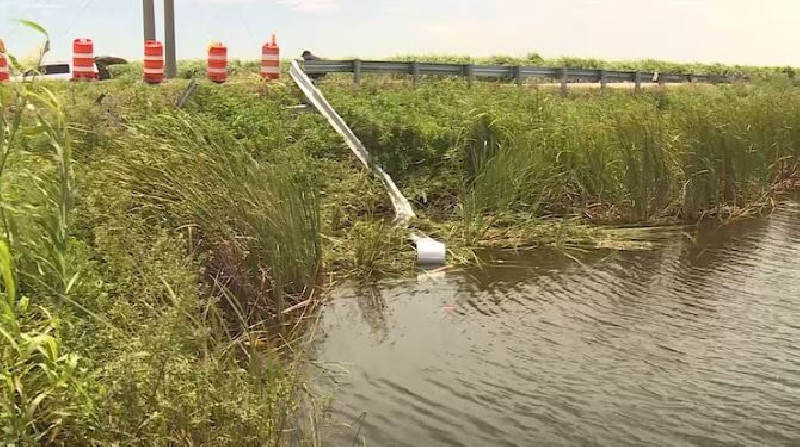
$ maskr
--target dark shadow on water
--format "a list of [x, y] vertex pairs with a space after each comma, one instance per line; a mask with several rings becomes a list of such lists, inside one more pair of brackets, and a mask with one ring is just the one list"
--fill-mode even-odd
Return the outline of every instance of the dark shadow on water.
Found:
[[370, 328], [377, 342], [381, 343], [387, 340], [389, 336], [389, 329], [387, 322], [389, 309], [387, 309], [386, 303], [380, 286], [376, 284], [362, 285], [352, 290], [353, 291], [362, 319]]

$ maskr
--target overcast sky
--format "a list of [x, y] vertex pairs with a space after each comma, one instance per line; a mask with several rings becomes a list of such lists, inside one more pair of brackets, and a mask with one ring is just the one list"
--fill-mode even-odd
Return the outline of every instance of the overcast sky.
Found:
[[[285, 56], [297, 56], [305, 48], [326, 57], [356, 56], [366, 58], [415, 53], [442, 53], [481, 56], [496, 54], [522, 55], [536, 51], [546, 57], [573, 56], [618, 59], [655, 58], [682, 61], [788, 65], [800, 65], [800, 0], [368, 0], [176, 0], [178, 58], [201, 58], [209, 41], [220, 40], [229, 45], [232, 57], [258, 58], [261, 45], [275, 29]], [[141, 58], [142, 21], [142, 0], [0, 0], [0, 35], [11, 51], [23, 57], [32, 51], [37, 35], [15, 23], [15, 19], [24, 18], [38, 21], [50, 31], [53, 39], [53, 58], [68, 58], [71, 39], [78, 37], [93, 38], [98, 55], [113, 55], [136, 59]], [[157, 0], [158, 35], [162, 34], [161, 0]]]

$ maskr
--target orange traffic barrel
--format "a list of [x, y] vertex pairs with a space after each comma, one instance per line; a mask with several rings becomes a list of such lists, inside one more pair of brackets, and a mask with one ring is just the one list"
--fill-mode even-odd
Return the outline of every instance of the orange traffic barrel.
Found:
[[277, 80], [280, 76], [280, 50], [277, 44], [275, 34], [273, 34], [271, 41], [263, 45], [262, 48], [261, 77], [266, 80]]
[[227, 81], [228, 74], [227, 71], [227, 55], [228, 49], [221, 42], [217, 42], [210, 45], [208, 49], [207, 72], [207, 76], [212, 82], [219, 83], [223, 83]]
[[161, 42], [154, 40], [146, 40], [144, 46], [144, 59], [143, 78], [146, 83], [154, 84], [158, 84], [162, 82], [164, 78], [164, 48]]
[[9, 82], [10, 78], [10, 73], [8, 59], [5, 48], [4, 42], [0, 38], [0, 83], [4, 83]]
[[92, 39], [75, 39], [73, 43], [72, 76], [72, 80], [97, 80], [94, 57], [94, 47]]

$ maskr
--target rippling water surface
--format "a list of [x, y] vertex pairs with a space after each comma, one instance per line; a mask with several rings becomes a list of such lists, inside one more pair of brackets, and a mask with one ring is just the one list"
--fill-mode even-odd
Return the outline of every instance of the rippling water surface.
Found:
[[344, 288], [324, 311], [316, 359], [323, 370], [320, 381], [323, 390], [335, 392], [333, 418], [343, 425], [328, 436], [334, 445], [362, 445], [381, 446], [492, 445], [800, 445], [800, 208], [793, 204], [766, 219], [704, 229], [690, 236], [678, 234], [658, 251], [619, 254], [601, 253], [575, 255], [579, 263], [555, 252], [535, 251], [501, 266], [414, 281], [384, 284], [372, 289]]

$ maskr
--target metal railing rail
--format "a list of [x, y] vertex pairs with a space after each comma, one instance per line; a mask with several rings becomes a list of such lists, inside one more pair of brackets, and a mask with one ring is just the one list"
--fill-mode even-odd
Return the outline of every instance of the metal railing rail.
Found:
[[419, 83], [422, 76], [448, 76], [463, 77], [469, 82], [479, 79], [509, 80], [521, 85], [529, 78], [548, 79], [561, 84], [565, 91], [569, 83], [599, 83], [602, 89], [612, 83], [633, 83], [637, 89], [647, 83], [689, 83], [696, 82], [716, 84], [733, 82], [737, 80], [745, 80], [747, 78], [719, 75], [681, 74], [638, 71], [595, 70], [530, 66], [455, 64], [393, 61], [356, 60], [312, 60], [303, 62], [303, 70], [308, 74], [353, 73], [355, 83], [360, 84], [362, 74], [370, 73], [408, 75], [413, 76], [414, 85]]

